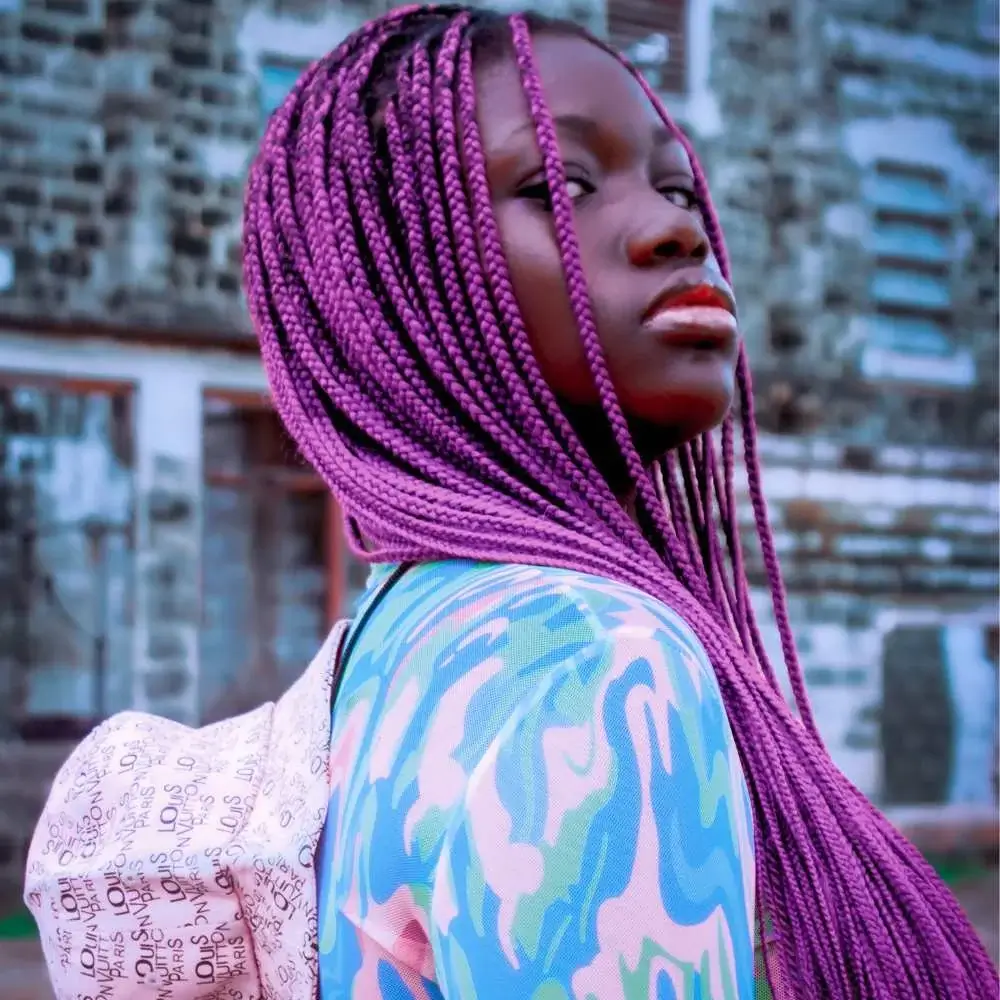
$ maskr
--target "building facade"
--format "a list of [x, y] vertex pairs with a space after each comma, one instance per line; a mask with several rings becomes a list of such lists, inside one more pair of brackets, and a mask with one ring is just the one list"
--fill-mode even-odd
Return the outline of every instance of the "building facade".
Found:
[[[333, 617], [346, 612], [365, 575], [346, 553], [335, 508], [316, 478], [296, 461], [271, 412], [239, 285], [242, 178], [265, 121], [304, 65], [388, 3], [308, 0], [0, 0], [0, 593], [0, 677], [8, 779], [25, 750], [87, 730], [94, 720], [129, 705], [191, 722], [237, 710], [280, 690], [307, 660]], [[820, 724], [837, 761], [866, 794], [886, 803], [992, 802], [997, 686], [997, 3], [926, 4], [907, 0], [554, 0], [536, 6], [583, 22], [621, 45], [653, 80], [703, 156], [728, 239], [755, 380], [767, 492], [809, 684]], [[4, 791], [12, 830], [0, 832], [0, 854], [15, 856], [39, 793]], [[42, 774], [64, 751], [55, 748], [38, 766]]]

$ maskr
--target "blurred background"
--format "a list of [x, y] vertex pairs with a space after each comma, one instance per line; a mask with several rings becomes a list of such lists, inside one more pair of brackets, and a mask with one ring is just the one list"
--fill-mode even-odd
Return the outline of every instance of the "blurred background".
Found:
[[[240, 216], [244, 171], [267, 118], [306, 65], [391, 2], [366, 0], [0, 0], [0, 979], [4, 996], [45, 997], [30, 922], [18, 902], [26, 845], [52, 776], [76, 740], [107, 715], [130, 706], [196, 724], [241, 711], [281, 692], [309, 660], [333, 619], [349, 612], [367, 573], [348, 554], [335, 505], [312, 473], [296, 462], [271, 409], [240, 289]], [[998, 3], [994, 0], [552, 0], [531, 6], [580, 21], [625, 49], [657, 87], [703, 157], [726, 231], [755, 379], [766, 487], [814, 710], [834, 758], [848, 776], [915, 838], [957, 890], [993, 949], [996, 945], [998, 590]]]

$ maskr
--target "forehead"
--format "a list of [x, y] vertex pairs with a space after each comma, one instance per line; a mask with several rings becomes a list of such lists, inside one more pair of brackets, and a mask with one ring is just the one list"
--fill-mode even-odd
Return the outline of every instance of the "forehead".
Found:
[[[586, 119], [628, 137], [643, 146], [664, 127], [659, 114], [631, 73], [609, 53], [585, 39], [565, 35], [541, 34], [533, 38], [534, 57], [549, 110], [554, 118]], [[487, 146], [497, 146], [530, 122], [530, 113], [513, 56], [488, 61], [476, 70], [478, 119]], [[671, 152], [686, 162], [686, 154], [679, 143], [670, 143]]]

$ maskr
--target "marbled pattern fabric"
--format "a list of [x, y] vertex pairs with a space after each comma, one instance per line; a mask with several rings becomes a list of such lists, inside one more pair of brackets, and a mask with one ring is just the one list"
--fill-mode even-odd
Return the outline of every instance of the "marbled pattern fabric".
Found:
[[[331, 802], [317, 858], [322, 999], [399, 1000], [406, 998], [580, 1000], [719, 1000], [754, 997], [754, 861], [751, 810], [744, 778], [712, 669], [691, 630], [663, 605], [636, 590], [599, 578], [547, 568], [446, 562], [410, 568], [376, 607], [353, 649], [334, 710], [331, 744]], [[367, 601], [390, 572], [382, 567], [374, 572]]]

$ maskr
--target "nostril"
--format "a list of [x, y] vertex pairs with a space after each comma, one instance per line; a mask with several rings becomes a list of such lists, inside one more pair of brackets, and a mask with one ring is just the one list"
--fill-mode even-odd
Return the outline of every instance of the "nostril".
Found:
[[684, 259], [702, 263], [709, 257], [709, 248], [705, 241], [699, 241], [693, 246], [685, 240], [670, 239], [661, 241], [657, 244], [653, 253], [654, 258], [665, 260], [671, 260]]
[[660, 243], [656, 248], [655, 255], [662, 258], [669, 259], [674, 259], [680, 256], [684, 256], [682, 245], [679, 240], [668, 240]]

